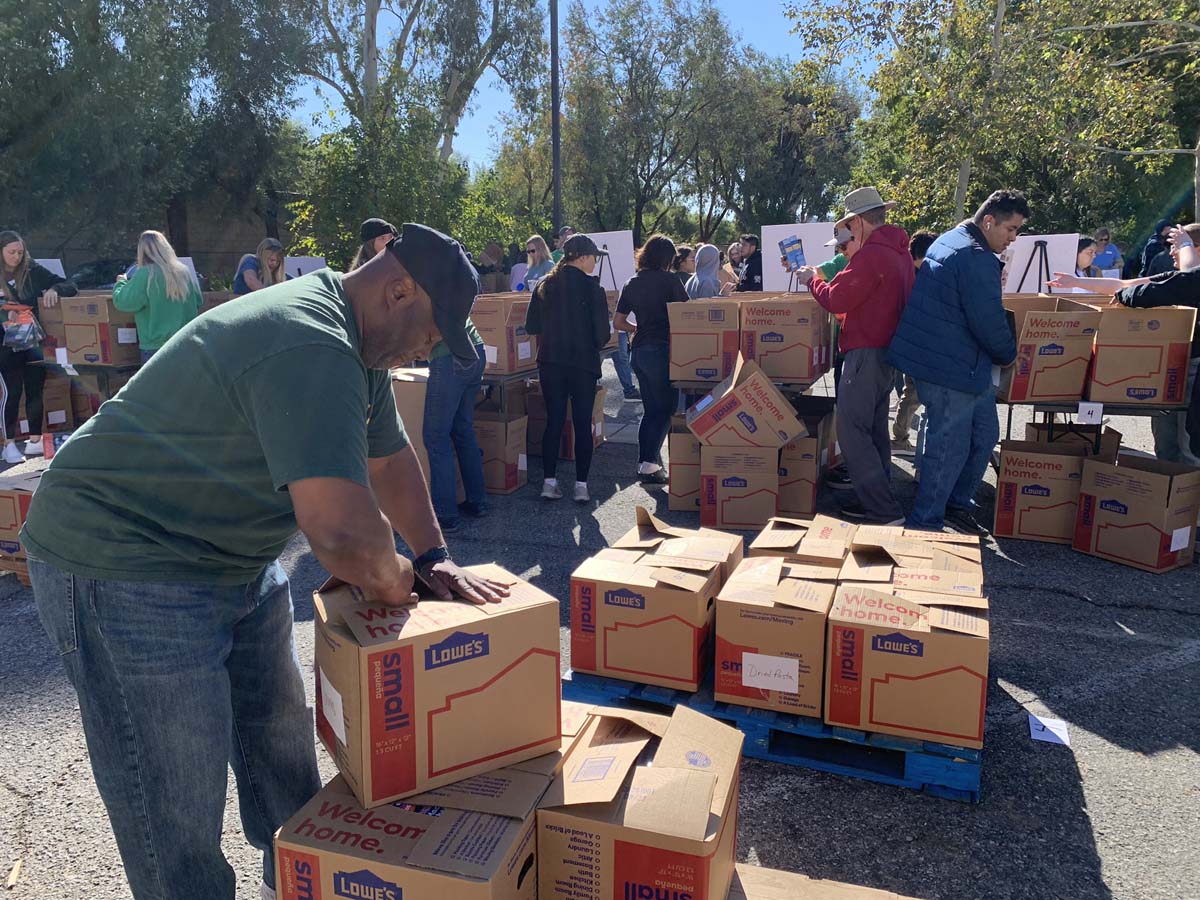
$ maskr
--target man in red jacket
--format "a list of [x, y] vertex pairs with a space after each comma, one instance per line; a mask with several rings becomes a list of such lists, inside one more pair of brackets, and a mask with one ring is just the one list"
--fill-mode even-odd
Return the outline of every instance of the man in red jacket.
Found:
[[837, 433], [858, 502], [845, 505], [844, 515], [875, 523], [900, 523], [904, 514], [891, 489], [891, 450], [888, 423], [889, 396], [894, 384], [894, 371], [886, 360], [886, 353], [915, 280], [906, 231], [887, 223], [887, 212], [897, 204], [884, 202], [874, 186], [854, 190], [845, 197], [845, 214], [835, 225], [835, 233], [848, 247], [849, 264], [830, 283], [814, 279], [817, 269], [808, 266], [797, 273], [823, 308], [844, 318], [838, 343], [845, 359], [837, 397]]

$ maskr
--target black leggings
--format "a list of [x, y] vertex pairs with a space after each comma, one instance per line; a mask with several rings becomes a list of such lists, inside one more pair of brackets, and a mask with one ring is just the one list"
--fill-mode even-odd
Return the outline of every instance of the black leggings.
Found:
[[592, 417], [598, 378], [591, 372], [577, 367], [552, 363], [539, 364], [539, 376], [547, 414], [546, 428], [542, 442], [544, 478], [555, 478], [561, 439], [569, 400], [574, 424], [576, 481], [587, 482], [593, 454]]
[[25, 396], [27, 418], [31, 435], [42, 433], [44, 413], [43, 391], [46, 374], [44, 366], [27, 364], [33, 357], [28, 355], [31, 351], [7, 354], [0, 371], [7, 394], [4, 409], [5, 437], [11, 441], [18, 433], [19, 408], [23, 392]]

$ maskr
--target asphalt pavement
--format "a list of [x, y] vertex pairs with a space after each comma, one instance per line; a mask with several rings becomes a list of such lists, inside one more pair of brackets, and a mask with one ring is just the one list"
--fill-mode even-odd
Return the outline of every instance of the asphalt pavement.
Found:
[[[1196, 567], [1156, 576], [1075, 553], [1066, 547], [1018, 541], [988, 542], [984, 554], [992, 638], [982, 803], [967, 805], [878, 784], [754, 760], [743, 763], [739, 812], [738, 860], [925, 898], [1125, 898], [1129, 900], [1195, 900], [1200, 894], [1200, 621], [1200, 583]], [[19, 859], [21, 871], [8, 895], [15, 898], [129, 898], [119, 858], [90, 772], [76, 701], [36, 616], [31, 593], [9, 576], [0, 579], [0, 882]], [[576, 565], [630, 528], [637, 505], [645, 505], [671, 523], [695, 526], [695, 515], [668, 512], [665, 492], [635, 484], [637, 403], [624, 402], [606, 362], [610, 442], [596, 453], [589, 505], [539, 500], [539, 461], [531, 459], [530, 485], [509, 497], [494, 497], [490, 517], [465, 522], [449, 543], [460, 563], [496, 562], [562, 599], [564, 666], [567, 661], [568, 582]], [[325, 575], [299, 538], [284, 556], [296, 599], [296, 633], [311, 698], [313, 639], [311, 593]], [[239, 875], [239, 897], [257, 898], [261, 862], [242, 838], [231, 776], [224, 837], [225, 852]], [[1027, 710], [1067, 721], [1071, 747], [1031, 741]], [[1114, 420], [1129, 447], [1152, 448], [1147, 419]], [[912, 503], [911, 464], [898, 460], [895, 479], [903, 503]], [[836, 513], [837, 495], [824, 491], [823, 510]], [[990, 513], [994, 491], [988, 485], [978, 498]], [[335, 772], [325, 753], [317, 751], [324, 776]], [[1023, 433], [1025, 414], [1018, 412], [1014, 427]]]

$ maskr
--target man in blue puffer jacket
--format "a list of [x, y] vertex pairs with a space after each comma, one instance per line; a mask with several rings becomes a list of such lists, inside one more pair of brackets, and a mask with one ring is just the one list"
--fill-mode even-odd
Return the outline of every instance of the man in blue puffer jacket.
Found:
[[926, 406], [928, 426], [918, 494], [905, 526], [910, 528], [941, 531], [946, 521], [966, 532], [987, 535], [988, 529], [978, 517], [974, 498], [1000, 434], [992, 375], [993, 365], [1010, 366], [1016, 358], [1015, 339], [1002, 304], [1001, 265], [998, 256], [1015, 240], [1030, 214], [1027, 200], [1019, 191], [994, 191], [972, 218], [940, 236], [929, 248], [888, 353], [888, 362], [916, 380], [919, 399]]

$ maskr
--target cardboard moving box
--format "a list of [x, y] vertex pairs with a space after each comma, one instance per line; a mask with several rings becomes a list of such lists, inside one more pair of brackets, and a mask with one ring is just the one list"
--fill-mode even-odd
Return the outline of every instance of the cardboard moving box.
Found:
[[828, 368], [828, 336], [830, 332], [829, 315], [810, 295], [789, 294], [762, 301], [743, 301], [741, 305], [741, 350], [746, 359], [755, 361], [769, 377], [778, 382], [793, 383], [809, 383], [820, 377]]
[[1121, 453], [1115, 463], [1094, 459], [1084, 459], [1078, 509], [1072, 545], [1075, 550], [1152, 572], [1163, 572], [1189, 565], [1193, 562], [1197, 513], [1200, 509], [1200, 469]]
[[993, 530], [995, 536], [1054, 543], [1069, 544], [1073, 542], [1083, 466], [1089, 448], [1079, 443], [1042, 444], [1004, 440], [1001, 444]]
[[538, 338], [527, 333], [524, 326], [530, 300], [529, 292], [480, 295], [476, 298], [471, 311], [471, 319], [484, 341], [486, 360], [485, 373], [490, 374], [512, 374], [537, 369]]
[[1148, 405], [1187, 405], [1186, 384], [1191, 344], [1197, 313], [1196, 308], [1164, 307], [1152, 309], [1134, 309], [1121, 306], [1105, 306], [1102, 311], [1087, 392], [1088, 400], [1111, 403]]
[[700, 451], [700, 521], [703, 526], [744, 530], [758, 528], [766, 524], [778, 511], [779, 490], [779, 451], [775, 448], [701, 446]]
[[698, 511], [700, 506], [700, 441], [687, 429], [683, 416], [672, 418], [671, 430], [668, 436], [669, 508], [674, 511]]
[[793, 577], [789, 566], [779, 557], [751, 557], [743, 561], [717, 597], [714, 678], [714, 699], [736, 704], [815, 717], [821, 716], [826, 621], [836, 588], [834, 584]]
[[140, 352], [134, 314], [117, 310], [111, 299], [111, 294], [98, 295], [83, 295], [61, 300], [66, 356], [66, 362], [75, 365], [137, 365], [140, 361]]
[[804, 577], [810, 580], [836, 580], [849, 551], [857, 528], [853, 524], [821, 515], [807, 521], [781, 517], [772, 518], [751, 544], [748, 556], [778, 556], [794, 566], [806, 566]]
[[1016, 364], [1002, 370], [999, 399], [1010, 402], [1060, 401], [1082, 399], [1093, 352], [1093, 346], [1101, 318], [1100, 311], [1068, 299], [1047, 297], [1010, 297], [1003, 300], [1017, 344]]
[[814, 879], [798, 874], [769, 869], [749, 864], [738, 864], [727, 900], [916, 900], [887, 891], [819, 879]]
[[483, 605], [424, 599], [414, 606], [394, 607], [366, 602], [360, 590], [331, 580], [316, 595], [317, 733], [361, 804], [371, 807], [560, 749], [559, 601], [494, 565], [470, 567], [472, 571], [512, 585], [510, 597]]
[[402, 896], [461, 898], [465, 900], [533, 900], [537, 895], [536, 824], [537, 806], [551, 780], [549, 776], [508, 767], [470, 778], [400, 803], [369, 810], [362, 808], [341, 776], [335, 778], [285, 824], [276, 835], [276, 889], [279, 900], [401, 900]]
[[501, 415], [475, 412], [474, 429], [483, 459], [484, 484], [487, 492], [497, 494], [510, 494], [528, 483], [528, 459], [526, 451], [528, 416], [509, 419]]
[[986, 599], [922, 593], [919, 603], [911, 594], [901, 597], [873, 586], [843, 585], [839, 587], [829, 614], [825, 686], [825, 720], [828, 724], [974, 748], [982, 747], [987, 687], [989, 636]]
[[[621, 900], [725, 900], [734, 872], [739, 774], [743, 736], [739, 731], [680, 705], [670, 718], [648, 713], [597, 708], [566, 757], [563, 768], [543, 799], [538, 817], [538, 900], [562, 900], [569, 897]], [[650, 764], [637, 764], [652, 754]]]
[[616, 549], [633, 549], [658, 557], [697, 559], [717, 562], [720, 567], [720, 584], [724, 584], [744, 556], [743, 542], [740, 536], [705, 528], [697, 530], [671, 526], [660, 520], [643, 507], [637, 507], [635, 526], [610, 546]]
[[0, 476], [0, 555], [21, 559], [25, 559], [25, 552], [19, 540], [19, 533], [25, 522], [33, 495], [37, 488], [44, 470], [35, 470], [17, 474]]
[[1114, 460], [1119, 452], [1123, 435], [1111, 427], [1094, 425], [1055, 422], [1052, 427], [1049, 423], [1026, 423], [1024, 440], [1038, 444], [1060, 446], [1064, 445], [1081, 446], [1085, 448], [1089, 455], [1095, 455], [1096, 439], [1098, 431], [1100, 438], [1099, 459]]
[[803, 431], [803, 427], [792, 406], [756, 363], [747, 360], [739, 354], [733, 373], [687, 411], [687, 426], [705, 446], [744, 446], [780, 449]]
[[671, 381], [716, 382], [728, 377], [732, 372], [739, 352], [739, 300], [714, 298], [667, 304], [670, 327], [670, 356], [669, 377]]

